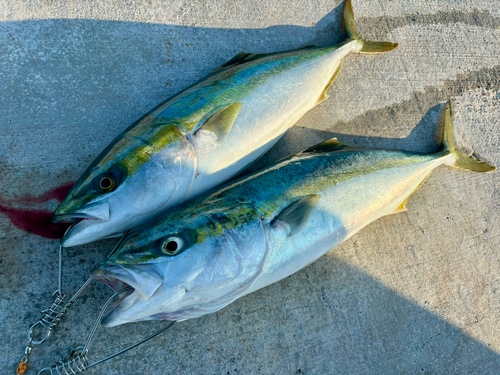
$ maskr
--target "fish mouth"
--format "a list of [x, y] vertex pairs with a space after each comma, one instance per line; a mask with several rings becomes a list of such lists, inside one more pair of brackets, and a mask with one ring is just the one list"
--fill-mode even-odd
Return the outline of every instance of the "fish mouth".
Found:
[[153, 269], [155, 268], [146, 265], [136, 266], [126, 266], [115, 264], [109, 265], [105, 265], [99, 266], [93, 273], [92, 277], [95, 279], [104, 283], [110, 287], [116, 292], [129, 287], [133, 289], [126, 293], [125, 297], [120, 298], [121, 303], [126, 297], [134, 292], [136, 292], [139, 298], [146, 299], [152, 296], [163, 284], [163, 278]]
[[123, 323], [120, 318], [124, 312], [125, 312], [137, 302], [146, 300], [154, 294], [163, 284], [163, 280], [157, 272], [150, 266], [125, 266], [114, 264], [110, 265], [104, 264], [98, 267], [93, 273], [93, 278], [104, 283], [110, 287], [116, 292], [129, 288], [110, 309], [101, 322], [105, 327], [111, 327]]
[[89, 204], [73, 211], [69, 212], [65, 212], [63, 203], [56, 211], [53, 217], [52, 221], [55, 223], [73, 223], [80, 220], [91, 220], [108, 221], [110, 218], [110, 206], [108, 202], [99, 202], [97, 203]]
[[[97, 275], [94, 274], [93, 277], [94, 279], [102, 282], [110, 287], [113, 291], [117, 292], [123, 290], [127, 288], [133, 288], [129, 291], [133, 292], [136, 290], [132, 286], [125, 282], [121, 280], [111, 276]], [[122, 301], [123, 297], [119, 299]]]
[[78, 222], [86, 220], [100, 220], [100, 219], [94, 216], [88, 215], [90, 214], [76, 213], [69, 213], [67, 214], [63, 214], [57, 215], [57, 214], [53, 216], [52, 221], [54, 223], [66, 223], [75, 224]]
[[71, 247], [86, 244], [94, 241], [116, 237], [123, 235], [123, 230], [120, 229], [113, 220], [104, 221], [99, 219], [76, 219], [71, 225], [64, 235], [60, 242], [63, 247]]

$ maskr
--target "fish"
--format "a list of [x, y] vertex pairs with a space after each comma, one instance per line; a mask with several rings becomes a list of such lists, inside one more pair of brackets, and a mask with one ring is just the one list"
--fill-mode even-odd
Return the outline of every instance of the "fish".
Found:
[[356, 29], [351, 1], [346, 0], [343, 11], [343, 19], [346, 40], [338, 45], [322, 48], [314, 46], [271, 54], [240, 53], [190, 87], [165, 102], [133, 124], [112, 141], [88, 167], [56, 210], [53, 221], [74, 223], [60, 242], [63, 247], [76, 246], [108, 237], [118, 236], [176, 205], [180, 204], [218, 186], [233, 177], [271, 148], [305, 113], [326, 98], [326, 91], [339, 72], [343, 58], [350, 53], [376, 53], [390, 51], [397, 47], [397, 43], [365, 41]]
[[407, 200], [419, 188], [434, 169], [441, 165], [478, 172], [490, 172], [496, 168], [461, 151], [453, 141], [452, 106], [450, 101], [444, 107], [439, 121], [443, 129], [441, 146], [438, 152], [425, 154], [416, 152], [350, 147], [333, 138], [293, 156], [281, 160], [250, 175], [226, 184], [216, 191], [174, 209], [155, 221], [132, 231], [113, 255], [99, 265], [93, 273], [93, 278], [104, 282], [116, 291], [126, 287], [132, 287], [102, 321], [103, 325], [110, 327], [132, 322], [152, 320], [186, 320], [217, 311], [237, 299], [280, 280], [305, 267], [374, 221], [384, 216], [404, 211]]

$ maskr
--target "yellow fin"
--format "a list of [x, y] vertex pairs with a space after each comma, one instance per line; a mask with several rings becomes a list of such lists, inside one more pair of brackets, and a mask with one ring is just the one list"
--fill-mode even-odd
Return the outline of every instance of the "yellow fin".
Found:
[[322, 102], [328, 97], [327, 94], [326, 95], [328, 89], [338, 75], [341, 68], [342, 63], [341, 61], [337, 69], [333, 75], [332, 76], [330, 80], [325, 87], [318, 100], [316, 103], [316, 105]]
[[210, 76], [216, 74], [224, 70], [253, 61], [270, 56], [283, 54], [284, 53], [302, 50], [313, 49], [320, 47], [313, 45], [309, 45], [307, 46], [295, 49], [284, 51], [269, 53], [251, 53], [243, 52], [239, 53], [229, 60], [217, 68], [213, 70], [211, 74], [207, 75]]
[[409, 197], [407, 197], [394, 211], [393, 213], [398, 213], [403, 212], [407, 210], [406, 205], [405, 207], [407, 200], [408, 202]]
[[454, 161], [448, 165], [458, 168], [463, 169], [480, 172], [490, 172], [496, 170], [496, 167], [495, 167], [466, 154], [457, 148], [453, 138], [452, 109], [452, 102], [448, 100], [441, 115], [440, 121], [443, 129], [443, 144], [442, 146], [444, 150], [449, 152], [453, 155]]
[[215, 134], [218, 141], [220, 141], [227, 137], [230, 132], [235, 121], [240, 111], [241, 111], [242, 103], [234, 103], [221, 109], [220, 109], [210, 116], [195, 133], [195, 137], [201, 130], [209, 131]]
[[420, 183], [408, 196], [392, 213], [398, 213], [406, 211], [406, 204], [412, 194], [416, 192], [424, 183], [430, 174], [426, 176], [425, 177]]
[[338, 141], [337, 138], [332, 138], [315, 145], [310, 147], [303, 151], [303, 153], [324, 152], [332, 152], [341, 150], [347, 148], [351, 147]]
[[342, 23], [343, 28], [348, 38], [358, 40], [362, 45], [361, 53], [380, 53], [390, 51], [398, 47], [398, 43], [366, 41], [362, 38], [357, 29], [354, 21], [354, 15], [352, 7], [351, 0], [346, 0], [344, 4]]

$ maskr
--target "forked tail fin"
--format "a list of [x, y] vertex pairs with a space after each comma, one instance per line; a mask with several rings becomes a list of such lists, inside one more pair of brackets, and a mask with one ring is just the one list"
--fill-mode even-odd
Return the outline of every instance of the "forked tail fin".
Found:
[[446, 164], [450, 166], [462, 169], [480, 172], [490, 172], [496, 170], [496, 167], [495, 167], [466, 154], [457, 148], [453, 138], [452, 111], [452, 104], [450, 100], [446, 104], [441, 116], [440, 122], [443, 129], [442, 145], [443, 151], [447, 151], [453, 156], [453, 160]]
[[396, 48], [398, 45], [397, 43], [383, 42], [379, 42], [367, 41], [363, 39], [357, 30], [354, 20], [354, 15], [352, 7], [351, 0], [346, 0], [344, 4], [342, 22], [342, 26], [348, 38], [359, 41], [362, 45], [362, 50], [361, 48], [360, 53], [380, 53], [390, 51]]

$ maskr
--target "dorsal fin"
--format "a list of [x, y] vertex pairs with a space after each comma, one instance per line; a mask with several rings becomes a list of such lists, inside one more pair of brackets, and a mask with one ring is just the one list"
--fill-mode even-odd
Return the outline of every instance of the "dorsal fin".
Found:
[[269, 53], [251, 53], [243, 52], [239, 53], [229, 60], [214, 70], [212, 74], [226, 69], [234, 66], [243, 64], [265, 57], [275, 55], [282, 54], [295, 51], [319, 48], [318, 46], [311, 45], [295, 49], [284, 51]]
[[220, 109], [210, 116], [201, 126], [194, 134], [195, 136], [201, 131], [209, 131], [215, 134], [218, 141], [220, 141], [227, 137], [230, 132], [235, 121], [242, 107], [242, 103], [238, 102], [239, 103], [234, 103]]
[[216, 69], [214, 71], [220, 70], [228, 67], [243, 64], [257, 59], [266, 56], [270, 55], [268, 54], [263, 54], [251, 53], [241, 52], [232, 58]]
[[298, 232], [306, 225], [310, 218], [312, 212], [320, 199], [320, 195], [313, 194], [302, 198], [287, 207], [272, 221], [271, 226], [274, 228], [282, 228], [286, 230], [288, 236], [291, 236]]
[[332, 138], [325, 141], [315, 145], [303, 151], [302, 153], [324, 152], [329, 152], [338, 151], [347, 148], [351, 147], [338, 141], [337, 138]]

